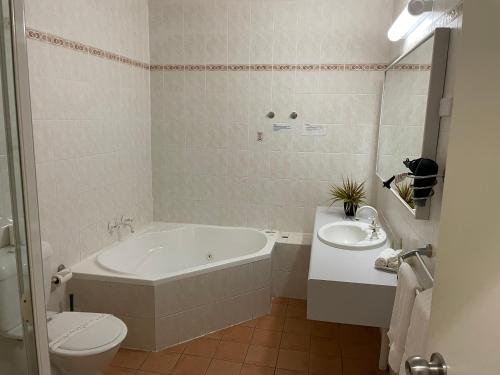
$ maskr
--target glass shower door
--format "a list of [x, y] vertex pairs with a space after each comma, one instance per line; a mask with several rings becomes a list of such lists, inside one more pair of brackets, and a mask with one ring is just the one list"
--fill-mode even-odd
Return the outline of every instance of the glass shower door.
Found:
[[22, 177], [18, 121], [18, 103], [16, 103], [16, 85], [14, 65], [14, 49], [10, 1], [1, 0], [0, 13], [0, 374], [10, 375], [39, 374], [38, 366], [30, 283], [30, 267], [27, 246], [27, 229], [23, 196], [23, 181]]

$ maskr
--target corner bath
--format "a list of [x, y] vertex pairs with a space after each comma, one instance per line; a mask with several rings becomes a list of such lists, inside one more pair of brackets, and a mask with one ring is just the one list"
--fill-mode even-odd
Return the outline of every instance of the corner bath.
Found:
[[124, 240], [107, 247], [72, 268], [74, 277], [68, 284], [67, 293], [73, 295], [75, 310], [111, 313], [122, 319], [129, 327], [129, 335], [123, 344], [128, 347], [147, 350], [159, 350], [235, 324], [243, 322], [268, 313], [270, 309], [271, 285], [271, 255], [278, 233], [256, 229], [156, 222]]

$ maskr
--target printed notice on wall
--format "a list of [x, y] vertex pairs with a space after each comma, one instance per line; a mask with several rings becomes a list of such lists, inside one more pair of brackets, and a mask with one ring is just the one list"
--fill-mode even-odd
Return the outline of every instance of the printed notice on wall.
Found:
[[273, 132], [288, 131], [293, 129], [293, 127], [291, 124], [285, 123], [273, 123]]
[[302, 135], [307, 136], [325, 136], [326, 134], [326, 129], [325, 125], [313, 124], [304, 124], [302, 130]]

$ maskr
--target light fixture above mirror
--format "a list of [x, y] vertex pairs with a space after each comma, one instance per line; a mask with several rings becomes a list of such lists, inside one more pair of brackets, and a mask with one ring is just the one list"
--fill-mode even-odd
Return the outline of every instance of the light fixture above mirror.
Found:
[[432, 11], [434, 0], [410, 0], [397, 18], [391, 26], [387, 33], [388, 39], [394, 42], [404, 39], [414, 30], [420, 25], [426, 16], [426, 13]]

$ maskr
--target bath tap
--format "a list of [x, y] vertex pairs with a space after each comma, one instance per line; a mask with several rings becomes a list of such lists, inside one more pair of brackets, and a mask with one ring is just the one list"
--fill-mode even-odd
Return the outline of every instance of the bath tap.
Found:
[[132, 217], [128, 217], [122, 216], [119, 224], [120, 228], [122, 226], [127, 226], [130, 228], [130, 232], [133, 233], [135, 232], [134, 225], [133, 226], [134, 218]]
[[120, 229], [120, 222], [119, 224], [116, 218], [115, 218], [113, 222], [108, 222], [108, 230], [109, 234], [113, 234], [116, 231]]

